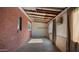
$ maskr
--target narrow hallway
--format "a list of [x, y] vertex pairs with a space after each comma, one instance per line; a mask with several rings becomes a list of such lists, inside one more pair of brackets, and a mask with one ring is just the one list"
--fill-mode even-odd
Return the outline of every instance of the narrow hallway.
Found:
[[51, 41], [46, 38], [32, 38], [32, 39], [28, 41], [28, 44], [27, 42], [23, 44], [20, 48], [15, 51], [19, 52], [58, 52], [58, 49], [57, 51], [56, 47], [53, 46]]
[[[59, 50], [62, 52], [73, 51], [77, 51], [79, 50], [78, 46], [77, 48], [78, 43], [77, 41], [79, 37], [78, 32], [79, 34], [78, 27], [78, 22], [77, 24], [78, 20], [77, 18], [78, 16], [79, 8], [75, 8], [63, 7], [22, 7], [12, 8], [14, 7], [9, 8], [5, 7], [7, 8], [0, 8], [0, 15], [3, 15], [1, 16], [0, 17], [0, 50], [1, 52], [5, 51], [10, 52], [8, 51], [19, 52], [59, 52]], [[72, 35], [74, 32], [74, 36]], [[77, 36], [77, 40], [75, 40], [76, 38]], [[72, 20], [73, 18], [73, 22]], [[54, 42], [54, 46], [53, 44]]]

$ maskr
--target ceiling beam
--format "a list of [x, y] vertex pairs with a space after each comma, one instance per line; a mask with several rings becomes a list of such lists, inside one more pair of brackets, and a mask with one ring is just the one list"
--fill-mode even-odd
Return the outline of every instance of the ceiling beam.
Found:
[[34, 21], [32, 22], [42, 23], [46, 23], [48, 22], [44, 22]]
[[59, 11], [52, 11], [40, 9], [35, 9], [38, 10], [36, 11], [40, 13], [51, 14], [57, 15], [61, 12]]
[[43, 22], [47, 23], [48, 22], [52, 19], [53, 19], [66, 8], [64, 7], [36, 7], [35, 8], [31, 8], [27, 9], [29, 8], [26, 9], [25, 7], [24, 11], [28, 14], [31, 19], [33, 19], [34, 22]]
[[[41, 17], [41, 16], [40, 17], [37, 17], [37, 16], [29, 16], [30, 18], [48, 19], [48, 20], [51, 19], [51, 17]], [[53, 17], [52, 18], [53, 18]]]
[[55, 20], [59, 15], [61, 15], [69, 9], [71, 7], [65, 7], [65, 9], [54, 18], [47, 22], [47, 23], [51, 21], [51, 20]]
[[33, 12], [38, 13], [49, 14], [57, 15], [57, 14], [61, 12], [57, 11], [51, 11], [39, 9], [33, 10], [29, 10], [23, 9], [27, 12]]
[[54, 18], [43, 18], [39, 17], [41, 18], [35, 17], [31, 17], [32, 21], [38, 21], [43, 22], [47, 22], [52, 19]]
[[48, 15], [44, 15], [40, 14], [42, 15], [38, 14], [32, 14], [28, 13], [28, 15], [38, 16], [49, 17], [56, 17], [54, 16], [50, 15], [52, 16]]
[[47, 22], [49, 21], [39, 20], [41, 21], [35, 20], [32, 22]]
[[51, 8], [45, 8], [39, 7], [35, 9], [41, 9], [51, 11], [63, 11], [61, 9], [57, 9]]
[[40, 7], [43, 8], [53, 9], [62, 10], [63, 10], [67, 7]]
[[57, 16], [53, 14], [48, 14], [42, 13], [32, 12], [28, 12], [28, 11], [25, 13], [30, 14], [37, 14], [42, 15], [46, 16], [44, 15], [53, 16]]
[[38, 12], [36, 10], [32, 10], [24, 9], [24, 11], [29, 12]]

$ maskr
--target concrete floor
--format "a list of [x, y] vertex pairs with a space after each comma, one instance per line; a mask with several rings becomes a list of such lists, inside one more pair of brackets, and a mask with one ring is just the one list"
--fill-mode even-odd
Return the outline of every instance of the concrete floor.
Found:
[[46, 38], [32, 38], [31, 40], [23, 44], [24, 45], [15, 51], [17, 52], [58, 52], [58, 50], [53, 46], [51, 41]]

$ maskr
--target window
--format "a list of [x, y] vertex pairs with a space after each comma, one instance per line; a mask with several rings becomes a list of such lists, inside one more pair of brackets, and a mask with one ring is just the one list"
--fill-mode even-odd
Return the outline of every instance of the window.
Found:
[[32, 23], [28, 22], [28, 31], [31, 31], [31, 24]]
[[22, 30], [22, 19], [19, 15], [18, 20], [18, 29], [17, 30], [18, 32]]

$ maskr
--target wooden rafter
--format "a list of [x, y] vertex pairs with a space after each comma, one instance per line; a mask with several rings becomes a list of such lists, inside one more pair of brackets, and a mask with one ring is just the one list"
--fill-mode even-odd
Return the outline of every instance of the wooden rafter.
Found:
[[38, 16], [40, 17], [34, 16], [29, 15], [29, 17], [34, 18], [46, 19], [50, 19], [54, 17], [46, 17]]
[[40, 7], [36, 9], [41, 9], [51, 11], [63, 11], [61, 9], [57, 9], [51, 8], [44, 8]]
[[28, 13], [28, 15], [38, 16], [49, 17], [56, 17], [54, 16], [50, 15], [52, 16], [48, 15], [44, 15], [40, 14], [42, 15], [38, 14], [32, 14]]
[[27, 12], [29, 11], [25, 12], [29, 15], [30, 14], [35, 14], [42, 15], [46, 16], [44, 15], [53, 16], [57, 16], [53, 14], [47, 14], [43, 13], [31, 12]]
[[60, 12], [61, 11], [53, 11], [41, 9], [37, 9], [36, 8], [37, 12], [41, 13], [50, 14], [58, 15]]
[[60, 13], [60, 11], [51, 11], [40, 9], [33, 10], [29, 10], [23, 9], [27, 12], [31, 12], [40, 13], [48, 14], [52, 14], [56, 15]]
[[33, 7], [35, 8], [31, 7], [33, 8], [24, 8], [24, 11], [28, 14], [30, 18], [34, 20], [36, 22], [45, 22], [45, 23], [50, 21], [50, 20], [54, 18], [66, 8], [67, 7]]
[[67, 7], [44, 7], [42, 8], [54, 9], [61, 10], [61, 11], [65, 9]]

